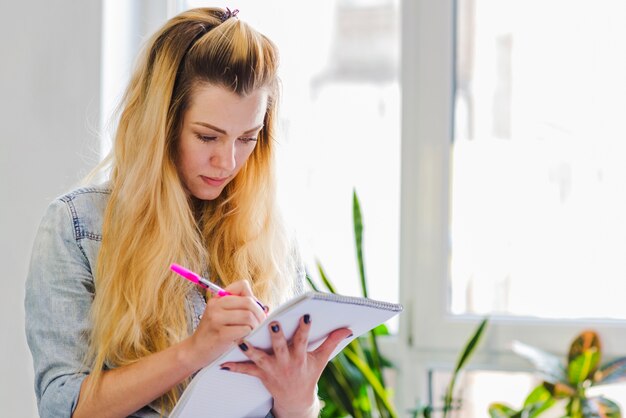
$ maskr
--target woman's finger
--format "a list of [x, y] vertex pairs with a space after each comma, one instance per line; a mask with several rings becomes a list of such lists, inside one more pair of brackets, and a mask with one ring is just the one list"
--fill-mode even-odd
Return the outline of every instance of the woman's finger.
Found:
[[254, 312], [246, 310], [231, 310], [220, 313], [220, 321], [223, 325], [232, 326], [247, 326], [253, 329], [257, 327], [261, 322]]
[[251, 329], [249, 326], [226, 326], [221, 329], [220, 332], [222, 339], [228, 341], [235, 343], [246, 337], [250, 333]]
[[[227, 286], [225, 290], [233, 296], [239, 296], [249, 304], [254, 307], [254, 311], [261, 320], [265, 319], [269, 310], [270, 309], [266, 306], [254, 296], [250, 283], [245, 280], [239, 280]], [[227, 296], [225, 296], [220, 299], [229, 300], [238, 299]]]
[[240, 373], [252, 376], [262, 379], [263, 373], [261, 369], [257, 365], [252, 362], [227, 362], [220, 365], [221, 369], [225, 371], [231, 372]]
[[343, 328], [332, 331], [327, 338], [317, 349], [312, 352], [313, 356], [325, 363], [327, 362], [330, 357], [332, 353], [343, 340], [351, 336], [352, 336], [352, 331], [347, 328]]
[[292, 341], [292, 345], [291, 354], [297, 359], [303, 359], [307, 352], [308, 345], [308, 341], [312, 318], [309, 314], [305, 314], [300, 318], [300, 322], [298, 327], [293, 337]]
[[267, 317], [266, 312], [262, 309], [254, 298], [249, 296], [238, 296], [235, 295], [231, 296], [225, 296], [211, 299], [210, 303], [213, 305], [225, 310], [246, 310], [253, 313], [260, 323]]
[[289, 350], [287, 341], [283, 333], [280, 323], [276, 322], [269, 323], [269, 328], [273, 353], [277, 360], [281, 364], [287, 364], [289, 361]]
[[244, 340], [238, 344], [239, 348], [246, 356], [251, 361], [258, 367], [263, 370], [270, 368], [271, 356], [266, 353], [262, 350], [258, 349], [250, 344], [250, 343]]
[[242, 296], [247, 296], [252, 297], [254, 296], [249, 282], [245, 280], [237, 280], [226, 287], [225, 290], [233, 295]]

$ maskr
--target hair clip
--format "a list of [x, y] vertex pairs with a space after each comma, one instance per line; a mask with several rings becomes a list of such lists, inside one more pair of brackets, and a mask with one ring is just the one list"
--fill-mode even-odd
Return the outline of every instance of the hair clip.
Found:
[[224, 22], [227, 20], [232, 17], [236, 17], [239, 12], [239, 10], [238, 9], [234, 9], [232, 12], [227, 6], [226, 11], [227, 12], [223, 12], [221, 17], [221, 21]]

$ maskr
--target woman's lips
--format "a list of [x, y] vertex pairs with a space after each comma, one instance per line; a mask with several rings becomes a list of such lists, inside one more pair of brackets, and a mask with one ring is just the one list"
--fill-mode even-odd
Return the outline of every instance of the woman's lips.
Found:
[[217, 178], [211, 177], [201, 176], [202, 180], [207, 184], [213, 186], [220, 186], [224, 184], [228, 178]]

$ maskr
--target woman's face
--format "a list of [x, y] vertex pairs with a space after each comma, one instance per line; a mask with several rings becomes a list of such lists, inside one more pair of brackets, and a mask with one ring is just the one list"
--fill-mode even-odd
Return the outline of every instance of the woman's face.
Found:
[[268, 94], [265, 89], [258, 89], [246, 96], [242, 97], [222, 87], [206, 84], [195, 86], [192, 92], [189, 105], [184, 113], [178, 146], [177, 170], [188, 193], [200, 200], [212, 200], [217, 198], [225, 187], [237, 174], [255, 148], [258, 135], [262, 128], [267, 106]]

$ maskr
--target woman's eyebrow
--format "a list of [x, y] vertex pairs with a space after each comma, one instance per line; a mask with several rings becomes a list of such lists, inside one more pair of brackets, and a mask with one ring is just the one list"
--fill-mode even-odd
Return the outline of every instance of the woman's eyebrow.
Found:
[[[228, 133], [224, 130], [208, 123], [204, 122], [196, 121], [198, 122], [192, 122], [192, 124], [195, 124], [203, 126], [214, 130], [222, 134], [227, 135]], [[265, 125], [262, 124], [250, 129], [243, 132], [243, 134], [248, 134], [256, 131], [260, 129]]]

